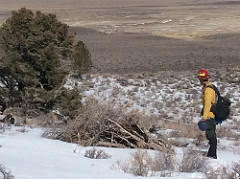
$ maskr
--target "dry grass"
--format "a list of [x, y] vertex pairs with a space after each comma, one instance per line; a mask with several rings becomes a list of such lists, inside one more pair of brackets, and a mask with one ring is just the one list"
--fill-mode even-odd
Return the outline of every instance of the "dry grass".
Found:
[[239, 139], [232, 144], [235, 146], [240, 146], [240, 136]]
[[131, 168], [130, 170], [134, 175], [139, 176], [148, 176], [148, 174], [151, 169], [149, 163], [151, 161], [151, 157], [150, 156], [147, 152], [148, 151], [143, 151], [139, 150], [133, 154], [133, 160], [131, 162]]
[[178, 136], [171, 136], [174, 137], [179, 137], [179, 136], [183, 137], [196, 139], [200, 136], [202, 135], [202, 134], [198, 128], [196, 124], [191, 123], [193, 124], [186, 123], [181, 120], [176, 121], [178, 122], [166, 120], [162, 120], [160, 123], [161, 127], [167, 129], [172, 129], [177, 132], [174, 133]]
[[201, 154], [199, 151], [195, 151], [190, 149], [188, 149], [184, 151], [183, 157], [182, 161], [180, 165], [180, 171], [183, 172], [194, 172], [199, 171], [197, 172], [204, 171], [206, 160]]
[[153, 171], [161, 171], [168, 170], [170, 171], [174, 169], [175, 167], [175, 162], [173, 158], [174, 157], [172, 153], [167, 152], [163, 153], [164, 152], [158, 152], [152, 161], [151, 167]]
[[5, 130], [5, 125], [2, 123], [0, 123], [0, 134], [4, 132]]
[[222, 167], [219, 167], [215, 169], [207, 170], [205, 171], [205, 175], [206, 175], [208, 179], [239, 179], [239, 177], [236, 177], [236, 175], [229, 168], [224, 166], [220, 166]]
[[[236, 129], [236, 130], [240, 131], [240, 120], [236, 119], [233, 119], [233, 124], [232, 129]], [[239, 105], [240, 107], [240, 104]]]
[[148, 153], [147, 151], [139, 150], [132, 154], [132, 159], [131, 159], [127, 161], [121, 162], [122, 161], [117, 161], [117, 163], [118, 167], [126, 173], [130, 173], [135, 175], [136, 176], [149, 176], [151, 172], [151, 166], [150, 164], [152, 159]]
[[0, 134], [4, 133], [5, 131], [11, 127], [11, 126], [5, 123], [0, 123]]
[[226, 138], [224, 137], [231, 139], [238, 140], [239, 138], [239, 134], [238, 134], [233, 131], [232, 130], [231, 128], [223, 126], [221, 126], [217, 128], [216, 132], [218, 137], [221, 138]]
[[100, 149], [92, 148], [93, 149], [86, 150], [85, 154], [83, 155], [86, 157], [92, 159], [107, 159], [111, 157], [111, 156], [107, 154], [104, 150]]
[[46, 129], [42, 135], [42, 137], [43, 137], [56, 140], [64, 140], [65, 138], [64, 131], [63, 129], [55, 128], [48, 128], [47, 131]]
[[240, 161], [236, 163], [234, 163], [233, 169], [235, 177], [240, 178]]
[[155, 173], [160, 171], [160, 175], [163, 176], [170, 176], [171, 174], [170, 170], [171, 171], [175, 168], [174, 164], [173, 155], [170, 153], [164, 153], [158, 152], [160, 153], [155, 154], [155, 157], [151, 157], [146, 150], [137, 150], [136, 152], [132, 154], [132, 158], [128, 161], [120, 162], [119, 160], [117, 163], [118, 167], [127, 173], [131, 173], [135, 175], [136, 176], [153, 176]]

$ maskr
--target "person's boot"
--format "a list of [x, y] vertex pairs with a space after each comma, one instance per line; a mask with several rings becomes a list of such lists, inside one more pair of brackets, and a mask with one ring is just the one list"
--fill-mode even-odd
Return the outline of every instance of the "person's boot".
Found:
[[217, 159], [217, 156], [206, 156], [209, 158], [213, 159]]

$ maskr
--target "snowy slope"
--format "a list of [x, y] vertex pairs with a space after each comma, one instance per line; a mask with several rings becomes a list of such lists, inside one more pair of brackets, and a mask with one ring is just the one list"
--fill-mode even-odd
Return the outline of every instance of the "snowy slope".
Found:
[[17, 131], [17, 127], [13, 129], [0, 137], [0, 142], [2, 146], [0, 149], [0, 159], [2, 164], [11, 170], [12, 174], [18, 179], [36, 179], [40, 178], [51, 179], [67, 179], [65, 178], [74, 179], [85, 178], [89, 179], [102, 178], [134, 178], [133, 176], [123, 173], [123, 172], [111, 170], [111, 166], [115, 163], [116, 160], [128, 157], [129, 150], [123, 153], [123, 149], [109, 149], [108, 152], [113, 157], [110, 159], [90, 159], [83, 156], [87, 148], [79, 147], [74, 144], [65, 143], [60, 141], [51, 140], [40, 137], [42, 130], [40, 129], [28, 129], [28, 132], [22, 133]]
[[[84, 157], [84, 152], [91, 147], [82, 147], [75, 144], [66, 143], [59, 141], [42, 138], [41, 135], [43, 130], [26, 128], [27, 132], [21, 132], [21, 128], [14, 127], [4, 132], [6, 133], [0, 135], [0, 161], [6, 168], [10, 169], [12, 174], [14, 175], [16, 179], [95, 179], [124, 179], [147, 178], [155, 179], [160, 177], [159, 176], [143, 177], [135, 177], [134, 175], [125, 173], [116, 166], [117, 161], [121, 161], [128, 160], [136, 150], [132, 149], [101, 148], [112, 157], [108, 159], [91, 159]], [[229, 151], [220, 150], [218, 156], [219, 156], [219, 160], [209, 160], [209, 165], [215, 168], [222, 165], [229, 166], [233, 163], [231, 162], [240, 160], [240, 155]], [[199, 173], [186, 173], [174, 172], [170, 178], [186, 179], [187, 178], [205, 178], [203, 174]], [[176, 151], [176, 158], [179, 158], [182, 154], [181, 148]]]
[[[98, 179], [111, 179], [160, 178], [158, 173], [148, 177], [137, 177], [132, 174], [124, 173], [117, 164], [117, 161], [128, 161], [136, 150], [132, 149], [101, 148], [112, 157], [108, 159], [91, 159], [84, 157], [85, 151], [91, 149], [91, 147], [84, 147], [59, 141], [42, 138], [41, 135], [44, 129], [36, 129], [26, 128], [27, 132], [21, 132], [22, 128], [13, 127], [0, 134], [0, 163], [10, 170], [16, 179]], [[148, 114], [162, 115], [164, 119], [175, 120], [187, 119], [190, 122], [197, 122], [200, 118], [199, 114], [201, 90], [199, 84], [190, 77], [182, 80], [165, 81], [156, 79], [125, 79], [117, 77], [112, 77], [95, 76], [81, 81], [70, 79], [66, 82], [65, 87], [70, 89], [77, 88], [83, 90], [84, 100], [91, 95], [103, 102], [107, 102], [124, 107], [129, 110], [138, 110], [146, 112]], [[236, 162], [240, 162], [240, 146], [235, 141], [228, 138], [218, 138], [218, 160], [207, 159], [207, 169], [216, 169], [222, 166], [229, 168]], [[239, 102], [240, 100], [239, 85], [234, 84], [226, 84], [219, 81], [214, 81], [224, 95], [230, 94], [233, 103], [232, 106], [233, 112], [230, 120], [225, 121], [223, 127], [228, 127], [232, 130], [233, 126], [236, 134], [239, 134], [240, 127], [235, 128], [239, 121], [240, 117]], [[177, 166], [175, 169], [169, 178], [187, 179], [188, 178], [207, 178], [203, 173], [180, 173]], [[183, 148], [176, 148], [175, 162], [179, 164], [181, 163]], [[206, 146], [200, 149], [205, 151], [209, 148]]]
[[[64, 85], [67, 89], [79, 89], [83, 91], [83, 96], [87, 97], [92, 96], [100, 101], [123, 107], [129, 110], [138, 110], [150, 115], [164, 115], [164, 118], [173, 120], [180, 119], [197, 122], [200, 118], [201, 102], [201, 87], [198, 80], [194, 77], [189, 76], [180, 80], [173, 78], [169, 80], [167, 79], [162, 79], [158, 77], [153, 77], [145, 79], [130, 79], [117, 76], [102, 76], [94, 76], [80, 81], [78, 80], [69, 78]], [[228, 95], [232, 102], [232, 119], [239, 118], [240, 114], [239, 106], [240, 96], [240, 87], [234, 83], [226, 83], [222, 82], [217, 79], [213, 82], [218, 88], [223, 96]]]

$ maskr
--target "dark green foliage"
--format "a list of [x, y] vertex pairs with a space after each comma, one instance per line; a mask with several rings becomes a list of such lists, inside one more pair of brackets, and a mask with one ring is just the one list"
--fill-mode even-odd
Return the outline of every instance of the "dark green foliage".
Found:
[[55, 91], [55, 95], [54, 93], [56, 106], [64, 115], [71, 117], [69, 118], [73, 118], [76, 115], [78, 110], [81, 106], [81, 95], [80, 95], [78, 90], [68, 90], [64, 88], [62, 88], [60, 89]]
[[92, 64], [91, 60], [91, 56], [87, 48], [83, 42], [81, 41], [80, 41], [74, 46], [73, 51], [73, 55], [72, 55], [74, 62], [74, 70], [80, 77], [82, 73], [89, 72], [87, 71], [91, 68]]
[[[59, 88], [62, 84], [63, 80], [73, 67], [80, 74], [87, 71], [91, 65], [90, 53], [88, 51], [84, 43], [80, 41], [75, 44], [73, 36], [68, 33], [69, 27], [65, 24], [59, 22], [54, 14], [44, 14], [39, 11], [35, 13], [25, 8], [21, 8], [20, 10], [12, 12], [12, 16], [0, 27], [0, 81], [2, 85], [0, 85], [0, 93], [3, 98], [7, 106], [25, 106], [27, 105], [33, 108], [35, 107], [46, 110], [52, 108], [56, 101], [54, 97], [55, 90]], [[75, 68], [79, 66], [79, 70]]]
[[30, 111], [36, 109], [46, 112], [54, 106], [55, 102], [54, 96], [53, 94], [55, 90], [47, 91], [48, 90], [43, 90], [40, 88], [28, 88], [23, 92], [25, 92], [24, 96], [22, 96], [21, 108], [22, 107], [24, 111], [24, 113], [27, 113], [28, 109]]
[[50, 90], [54, 88], [59, 84], [60, 84], [64, 76], [64, 71], [59, 72], [62, 49], [66, 48], [70, 51], [73, 43], [72, 36], [67, 36], [68, 26], [59, 22], [58, 22], [55, 15], [45, 15], [38, 11], [34, 16], [33, 11], [22, 8], [17, 12], [13, 12], [12, 17], [7, 20], [0, 29], [0, 37], [1, 47], [5, 52], [5, 53], [1, 60], [4, 67], [8, 68], [8, 75], [11, 75], [14, 79], [17, 79], [16, 87], [21, 91], [25, 86], [29, 87], [29, 86], [33, 87], [40, 86], [46, 90]]

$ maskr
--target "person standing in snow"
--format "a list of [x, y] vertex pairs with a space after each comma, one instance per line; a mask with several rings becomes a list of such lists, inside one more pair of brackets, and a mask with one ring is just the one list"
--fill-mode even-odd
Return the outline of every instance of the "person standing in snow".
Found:
[[202, 86], [202, 95], [203, 109], [201, 113], [202, 117], [202, 120], [200, 121], [204, 121], [207, 122], [206, 137], [209, 141], [210, 146], [208, 151], [207, 156], [208, 157], [212, 158], [217, 159], [217, 144], [216, 129], [215, 116], [211, 110], [211, 106], [216, 103], [216, 94], [213, 88], [211, 88], [212, 84], [209, 80], [210, 76], [207, 71], [208, 70], [202, 69], [198, 74], [198, 78]]

